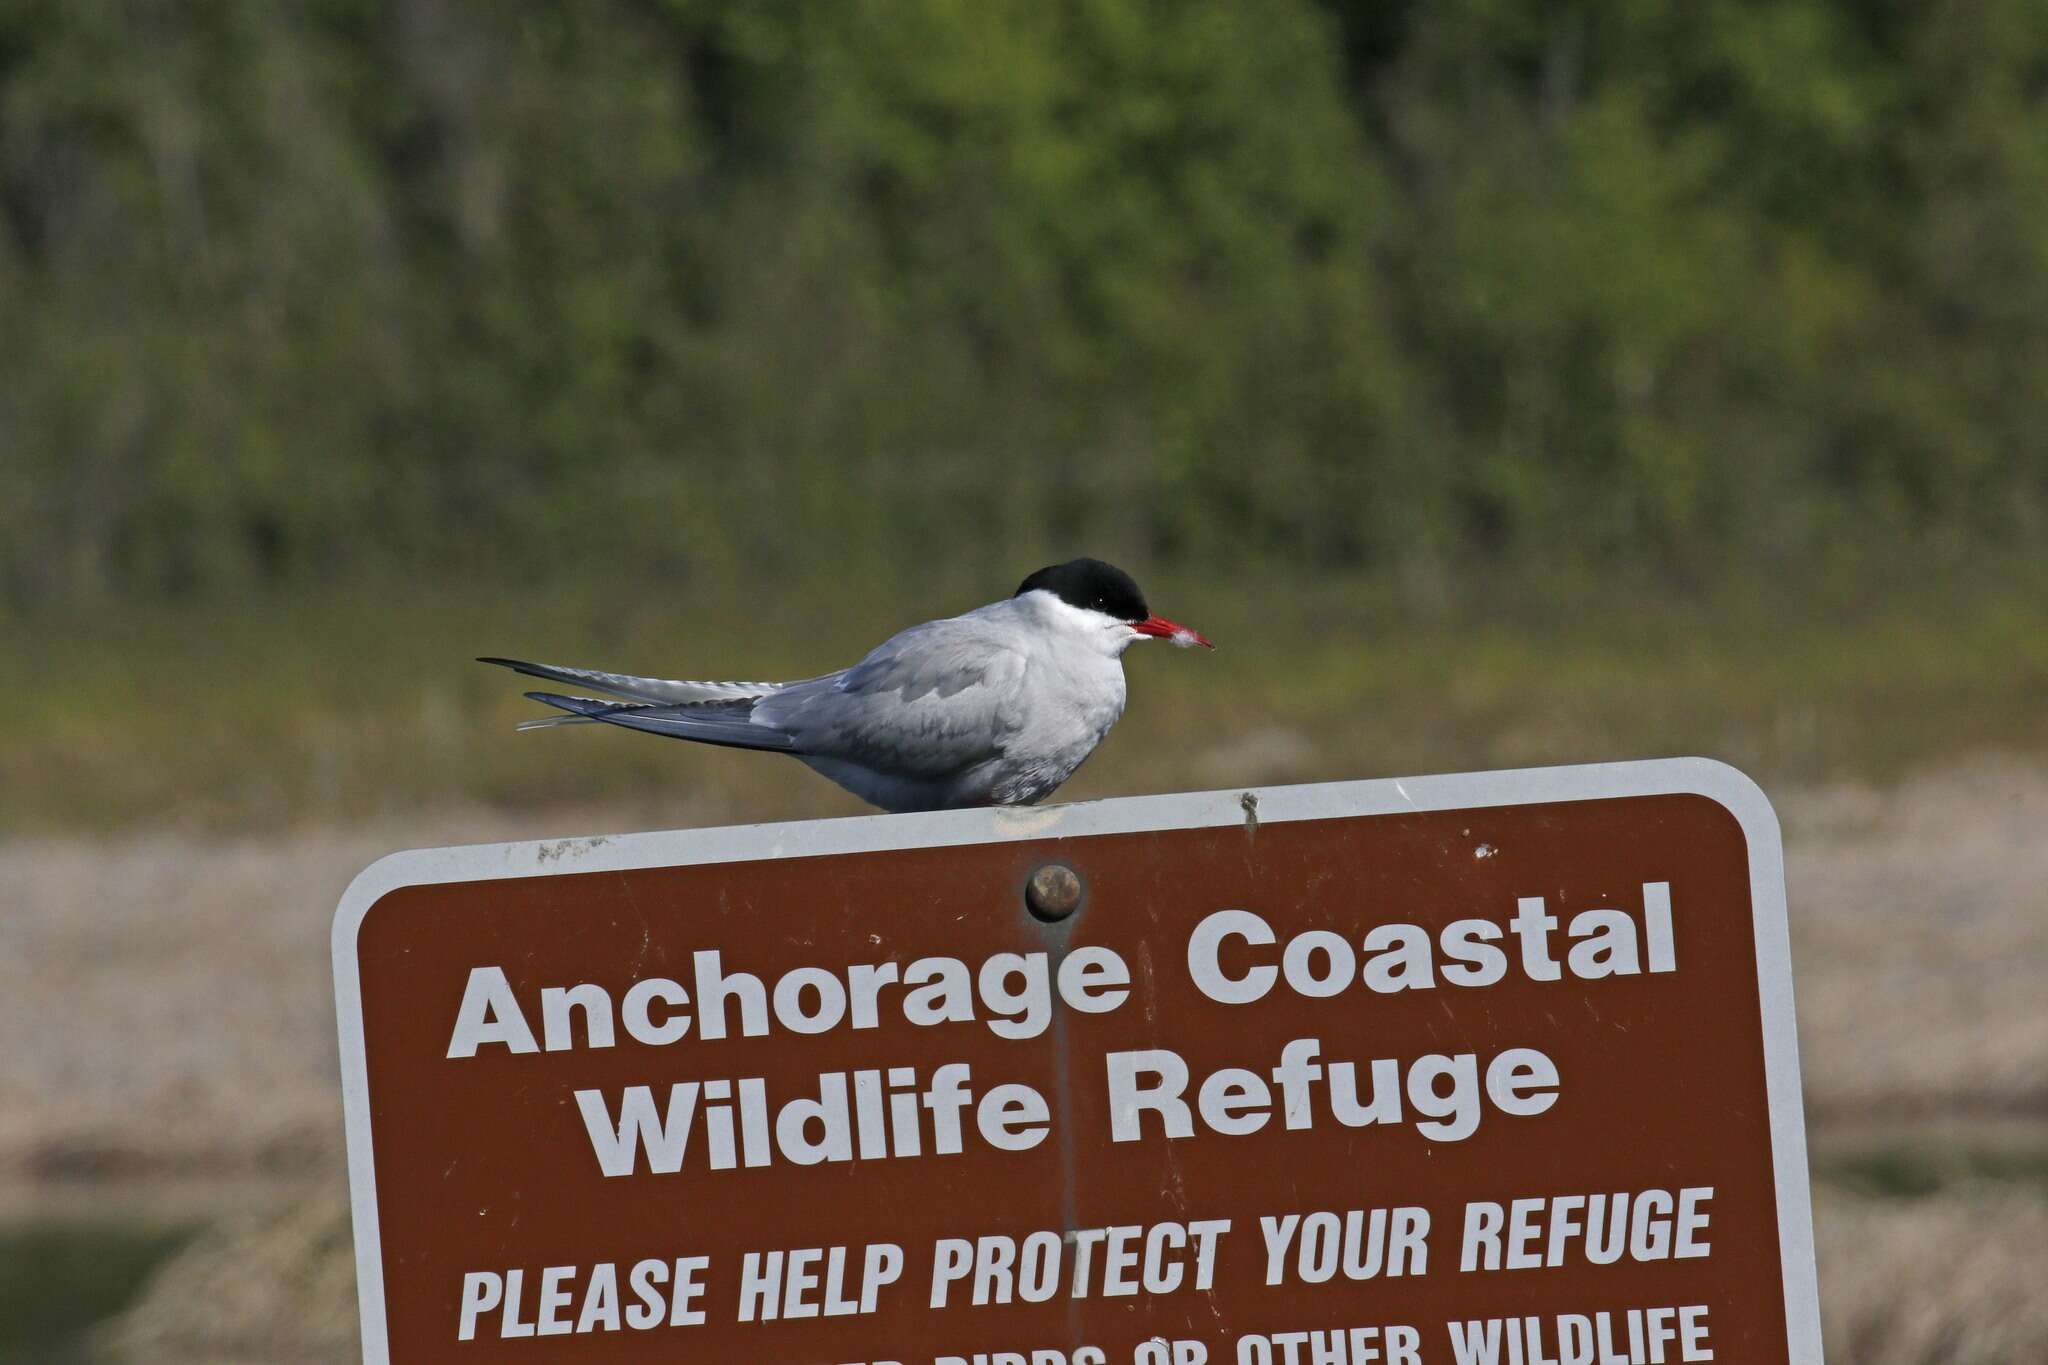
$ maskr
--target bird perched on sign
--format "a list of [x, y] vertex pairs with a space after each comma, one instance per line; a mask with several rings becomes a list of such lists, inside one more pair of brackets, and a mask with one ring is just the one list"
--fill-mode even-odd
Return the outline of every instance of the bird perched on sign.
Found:
[[1121, 656], [1133, 643], [1158, 637], [1181, 647], [1214, 647], [1195, 631], [1153, 614], [1132, 577], [1111, 564], [1085, 557], [1042, 569], [1025, 579], [1014, 595], [964, 614], [911, 627], [887, 639], [851, 668], [792, 682], [715, 682], [668, 680], [498, 658], [480, 659], [527, 675], [603, 692], [623, 702], [534, 691], [525, 695], [568, 714], [527, 722], [520, 729], [597, 721], [700, 743], [788, 754], [868, 802], [892, 812], [1038, 803], [1058, 788], [1098, 745], [1125, 709], [1126, 691]]

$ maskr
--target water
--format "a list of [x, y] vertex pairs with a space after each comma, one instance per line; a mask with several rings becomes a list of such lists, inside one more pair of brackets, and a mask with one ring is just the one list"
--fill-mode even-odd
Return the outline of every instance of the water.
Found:
[[0, 1365], [87, 1365], [97, 1359], [88, 1349], [89, 1330], [132, 1302], [149, 1273], [188, 1238], [187, 1231], [105, 1222], [40, 1222], [0, 1228]]

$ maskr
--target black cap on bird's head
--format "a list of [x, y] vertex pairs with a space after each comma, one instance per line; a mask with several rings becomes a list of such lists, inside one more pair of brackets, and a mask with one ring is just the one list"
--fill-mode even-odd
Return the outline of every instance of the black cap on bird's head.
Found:
[[1125, 624], [1142, 636], [1165, 638], [1183, 647], [1194, 645], [1214, 649], [1213, 645], [1197, 632], [1152, 614], [1141, 590], [1129, 574], [1114, 565], [1094, 558], [1080, 558], [1040, 569], [1026, 578], [1017, 590], [1017, 596], [1042, 590], [1081, 610], [1101, 613]]
[[1026, 578], [1017, 590], [1017, 596], [1036, 590], [1048, 591], [1073, 607], [1101, 612], [1120, 620], [1132, 622], [1148, 618], [1151, 614], [1141, 591], [1129, 574], [1113, 565], [1093, 558], [1080, 558], [1040, 569]]

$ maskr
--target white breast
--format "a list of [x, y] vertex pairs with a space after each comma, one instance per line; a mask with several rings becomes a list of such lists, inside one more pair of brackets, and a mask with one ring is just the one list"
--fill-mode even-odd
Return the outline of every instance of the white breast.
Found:
[[1086, 617], [1055, 601], [1051, 628], [1034, 632], [1028, 662], [1013, 715], [1018, 729], [1005, 741], [1003, 754], [979, 778], [986, 784], [981, 799], [1004, 804], [1035, 804], [1060, 787], [1100, 743], [1125, 710], [1126, 684], [1120, 657], [1123, 643], [1104, 631], [1096, 618]]

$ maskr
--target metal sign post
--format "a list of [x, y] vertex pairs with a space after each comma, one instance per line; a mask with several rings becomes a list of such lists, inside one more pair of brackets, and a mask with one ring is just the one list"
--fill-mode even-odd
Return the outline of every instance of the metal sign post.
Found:
[[875, 1362], [928, 1365], [1421, 1365], [1641, 1365], [1700, 1361], [1821, 1362], [1778, 826], [1762, 793], [1730, 767], [1675, 760], [595, 838], [396, 854], [363, 872], [341, 902], [333, 939], [365, 1357], [369, 1360]]

